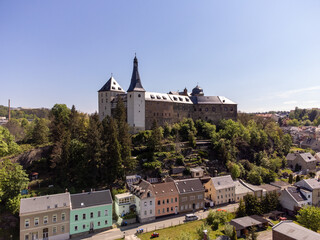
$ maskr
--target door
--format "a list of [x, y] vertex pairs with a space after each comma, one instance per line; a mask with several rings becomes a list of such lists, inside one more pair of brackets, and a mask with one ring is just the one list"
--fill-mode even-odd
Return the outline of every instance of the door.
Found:
[[48, 240], [48, 228], [44, 228], [43, 231], [43, 240]]
[[32, 235], [32, 240], [38, 240], [38, 232], [33, 232]]
[[94, 228], [94, 222], [92, 222], [94, 221], [90, 222], [90, 230], [91, 232]]

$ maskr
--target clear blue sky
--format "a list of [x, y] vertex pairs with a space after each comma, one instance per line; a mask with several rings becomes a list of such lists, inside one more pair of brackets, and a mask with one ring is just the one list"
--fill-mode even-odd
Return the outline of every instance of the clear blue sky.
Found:
[[227, 0], [213, 1], [163, 0], [159, 1], [119, 0], [84, 1], [80, 0], [29, 1], [0, 0], [0, 104], [5, 105], [10, 97], [13, 106], [34, 107], [51, 107], [56, 103], [65, 103], [70, 107], [74, 104], [80, 111], [92, 113], [97, 110], [97, 92], [108, 79], [111, 73], [123, 88], [127, 89], [130, 82], [134, 53], [137, 53], [140, 74], [144, 88], [148, 91], [168, 92], [172, 90], [182, 90], [185, 86], [190, 92], [197, 83], [203, 88], [206, 95], [218, 95], [225, 96], [238, 103], [238, 110], [248, 112], [274, 110], [287, 110], [296, 107], [320, 107], [320, 0], [280, 0]]

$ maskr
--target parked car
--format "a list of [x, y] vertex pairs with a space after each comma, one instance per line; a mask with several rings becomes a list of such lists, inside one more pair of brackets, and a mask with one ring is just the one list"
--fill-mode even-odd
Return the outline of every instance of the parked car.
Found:
[[154, 238], [159, 237], [159, 233], [154, 232], [151, 236], [151, 238]]
[[186, 214], [185, 219], [185, 221], [191, 221], [198, 220], [198, 217], [194, 214]]

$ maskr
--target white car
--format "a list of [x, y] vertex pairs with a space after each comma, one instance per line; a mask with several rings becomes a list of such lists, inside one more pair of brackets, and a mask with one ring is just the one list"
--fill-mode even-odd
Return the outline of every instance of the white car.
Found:
[[185, 221], [191, 221], [198, 220], [198, 217], [194, 214], [186, 214], [185, 219]]

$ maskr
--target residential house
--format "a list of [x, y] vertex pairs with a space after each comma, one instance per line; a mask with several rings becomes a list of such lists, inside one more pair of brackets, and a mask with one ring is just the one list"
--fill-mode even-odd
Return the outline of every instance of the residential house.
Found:
[[244, 185], [242, 184], [238, 181], [234, 181], [235, 187], [235, 201], [237, 202], [241, 202], [239, 201], [244, 199], [242, 198], [247, 195], [254, 195], [254, 192], [250, 189]]
[[226, 176], [222, 176], [216, 177], [211, 178], [213, 184], [213, 188], [211, 190], [211, 195], [213, 202], [217, 205], [225, 203], [230, 203], [235, 201], [236, 200], [235, 189], [235, 184], [230, 174]]
[[152, 184], [153, 190], [155, 197], [155, 216], [158, 217], [167, 215], [176, 214], [179, 212], [179, 195], [178, 191], [174, 182], [161, 182], [163, 183]]
[[294, 223], [291, 221], [281, 221], [281, 222], [272, 227], [272, 239], [275, 240], [320, 240], [320, 234], [304, 227]]
[[151, 221], [155, 219], [155, 196], [153, 190], [152, 184], [142, 179], [141, 180], [138, 184], [135, 184], [131, 185], [131, 193], [135, 196], [136, 210], [139, 222], [143, 223]]
[[304, 171], [308, 170], [311, 171], [315, 171], [316, 169], [317, 160], [316, 159], [311, 153], [301, 153], [295, 152], [297, 153], [289, 153], [286, 158], [288, 167], [295, 171], [296, 171], [296, 165], [300, 169]]
[[204, 194], [205, 190], [200, 180], [201, 179], [195, 178], [194, 179], [176, 180], [175, 183], [178, 190], [179, 196], [179, 204], [180, 208], [179, 212], [187, 212], [194, 211], [200, 209], [204, 207]]
[[190, 170], [192, 179], [193, 178], [200, 178], [204, 176], [204, 170], [200, 167], [195, 167], [197, 168], [191, 168]]
[[261, 198], [263, 195], [263, 189], [258, 186], [247, 183], [240, 179], [239, 178], [239, 182], [247, 188], [253, 191], [254, 195], [259, 198]]
[[320, 141], [317, 139], [313, 137], [308, 137], [308, 138], [302, 141], [300, 145], [302, 149], [303, 148], [310, 148], [315, 151], [320, 151]]
[[269, 194], [274, 193], [278, 194], [279, 196], [281, 192], [281, 188], [278, 187], [270, 184], [263, 184], [258, 186], [263, 189], [263, 191], [262, 195], [265, 196], [266, 196], [267, 192]]
[[279, 198], [280, 203], [284, 210], [285, 210], [290, 214], [295, 214], [298, 210], [304, 206], [313, 204], [312, 203], [312, 192], [307, 190], [295, 187], [287, 187], [289, 188], [283, 190]]
[[130, 185], [138, 183], [140, 181], [141, 177], [140, 175], [128, 175], [130, 176], [126, 176], [126, 182], [129, 187]]
[[260, 216], [256, 215], [251, 215], [253, 216], [247, 216], [239, 218], [234, 219], [230, 221], [230, 225], [234, 226], [237, 233], [237, 237], [239, 237], [247, 235], [249, 232], [249, 228], [255, 227], [260, 228], [267, 228], [268, 226], [268, 220]]
[[302, 188], [300, 189], [305, 189], [311, 191], [312, 193], [312, 204], [315, 206], [320, 206], [320, 182], [313, 178], [314, 179], [304, 179], [294, 184], [296, 186]]
[[114, 203], [115, 209], [115, 213], [120, 217], [124, 216], [124, 215], [136, 210], [135, 201], [135, 197], [132, 193], [128, 192], [126, 193], [124, 193], [115, 195]]
[[76, 236], [81, 235], [87, 233], [98, 232], [112, 227], [112, 198], [110, 190], [105, 190], [101, 191], [94, 191], [76, 194], [71, 194], [71, 200], [70, 223], [70, 236]]
[[212, 195], [213, 183], [211, 179], [211, 177], [205, 177], [200, 179], [202, 183], [205, 190], [205, 195], [204, 193], [205, 200], [208, 200], [212, 202]]
[[26, 240], [41, 239], [46, 240], [50, 239], [55, 240], [60, 240], [69, 239], [69, 230], [70, 208], [70, 195], [67, 191], [67, 193], [57, 194], [38, 197], [27, 198], [21, 199], [20, 206], [20, 240]]

